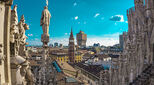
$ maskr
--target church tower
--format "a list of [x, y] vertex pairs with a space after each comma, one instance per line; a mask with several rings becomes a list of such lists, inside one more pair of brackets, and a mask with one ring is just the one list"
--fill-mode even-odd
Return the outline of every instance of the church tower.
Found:
[[70, 63], [74, 63], [75, 61], [75, 46], [74, 41], [73, 32], [71, 28], [71, 32], [69, 40], [69, 47], [68, 52]]

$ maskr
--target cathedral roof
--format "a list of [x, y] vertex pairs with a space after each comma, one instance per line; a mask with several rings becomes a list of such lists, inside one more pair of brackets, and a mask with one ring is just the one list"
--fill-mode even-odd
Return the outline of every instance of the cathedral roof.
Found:
[[79, 67], [92, 74], [96, 76], [95, 77], [99, 78], [100, 74], [101, 71], [105, 69], [100, 65], [86, 65], [83, 63], [76, 63], [78, 64], [74, 64], [78, 67]]

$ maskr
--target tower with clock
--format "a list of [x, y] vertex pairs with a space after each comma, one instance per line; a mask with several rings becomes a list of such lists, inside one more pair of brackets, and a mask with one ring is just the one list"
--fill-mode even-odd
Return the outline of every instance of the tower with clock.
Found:
[[74, 41], [73, 32], [71, 28], [71, 33], [69, 39], [69, 43], [68, 47], [69, 45], [68, 52], [70, 63], [74, 63], [75, 61], [75, 46]]

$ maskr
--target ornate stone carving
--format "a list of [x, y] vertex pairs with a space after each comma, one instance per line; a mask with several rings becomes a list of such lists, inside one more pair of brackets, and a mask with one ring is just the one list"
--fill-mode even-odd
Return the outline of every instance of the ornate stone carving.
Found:
[[11, 55], [11, 64], [12, 78], [17, 78], [12, 80], [12, 85], [34, 85], [34, 78], [32, 73], [31, 72], [30, 66], [28, 61], [22, 57], [26, 56], [25, 44], [26, 45], [27, 45], [26, 41], [27, 37], [25, 34], [25, 31], [29, 29], [29, 27], [25, 22], [24, 15], [22, 15], [19, 24], [18, 22], [17, 9], [17, 5], [15, 5], [13, 10], [11, 12], [11, 23], [10, 34], [11, 40], [10, 38], [10, 43], [11, 49], [10, 47]]
[[27, 43], [26, 40], [28, 37], [25, 35], [25, 31], [29, 29], [29, 27], [25, 22], [24, 15], [22, 15], [20, 21], [18, 25], [19, 27], [19, 55], [24, 56], [28, 56], [26, 54], [25, 45], [29, 44]]
[[19, 27], [19, 37], [20, 41], [19, 39], [21, 45], [26, 45], [26, 39], [29, 38], [25, 35], [25, 31], [29, 29], [29, 27], [25, 22], [24, 15], [22, 15], [20, 21], [18, 25]]
[[18, 20], [17, 9], [17, 5], [15, 5], [13, 10], [11, 12], [11, 22], [10, 35], [10, 42], [13, 43], [15, 42], [15, 36], [17, 36], [18, 32], [19, 34], [18, 28], [17, 24], [18, 26]]
[[17, 5], [15, 5], [13, 10], [11, 10], [11, 21], [10, 34], [10, 51], [12, 56], [18, 55], [18, 51], [19, 47], [17, 46], [19, 46], [18, 43], [19, 43], [18, 39], [19, 33], [18, 24], [18, 20], [17, 9]]
[[[154, 16], [153, 17], [153, 12], [154, 8], [152, 8], [154, 0], [148, 0], [148, 3], [145, 2], [145, 4], [139, 2], [135, 4], [135, 10], [134, 7], [127, 10], [128, 24], [129, 28], [127, 33], [126, 34], [128, 35], [123, 34], [124, 40], [124, 44], [123, 57], [127, 58], [126, 62], [127, 62], [126, 64], [119, 61], [119, 72], [112, 72], [112, 74], [120, 74], [119, 77], [120, 84], [114, 84], [117, 83], [113, 80], [110, 81], [113, 82], [111, 85], [138, 85], [145, 82], [141, 82], [140, 79], [142, 79], [146, 81], [150, 81], [150, 76], [149, 78], [148, 76], [149, 80], [146, 80], [146, 78], [139, 78], [139, 76], [141, 77], [146, 75], [146, 71], [145, 73], [144, 69], [147, 69], [150, 64], [153, 64], [154, 60], [150, 60], [153, 59], [153, 50], [154, 48], [152, 40], [150, 39], [152, 35], [153, 26], [154, 22], [152, 21]], [[112, 77], [112, 79], [116, 78], [118, 77]], [[135, 2], [137, 1], [141, 1], [139, 0], [135, 0]], [[124, 60], [124, 58], [120, 58], [123, 60]], [[148, 84], [143, 84], [146, 85], [150, 85]], [[150, 9], [148, 8], [146, 7], [150, 7]], [[149, 12], [150, 11], [152, 12]], [[136, 79], [137, 78], [139, 79]]]

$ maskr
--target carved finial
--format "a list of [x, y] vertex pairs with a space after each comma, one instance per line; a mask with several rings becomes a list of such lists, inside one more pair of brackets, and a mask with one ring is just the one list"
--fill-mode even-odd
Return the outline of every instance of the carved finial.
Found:
[[15, 5], [13, 9], [14, 10], [16, 11], [17, 9], [17, 5]]
[[25, 22], [24, 15], [22, 15], [20, 19], [20, 21], [24, 23]]
[[46, 6], [48, 6], [48, 0], [46, 0]]

